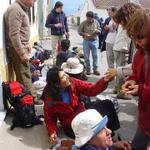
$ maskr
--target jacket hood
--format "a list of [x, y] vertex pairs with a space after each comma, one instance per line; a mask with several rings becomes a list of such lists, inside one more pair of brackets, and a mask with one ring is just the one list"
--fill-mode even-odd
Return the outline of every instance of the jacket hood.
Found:
[[59, 14], [64, 14], [63, 10], [61, 13], [56, 12], [55, 8], [54, 10], [53, 8], [52, 13]]

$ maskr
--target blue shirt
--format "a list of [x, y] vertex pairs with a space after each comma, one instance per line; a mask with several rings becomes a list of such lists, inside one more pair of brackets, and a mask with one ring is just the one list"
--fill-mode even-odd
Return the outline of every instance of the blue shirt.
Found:
[[61, 100], [65, 103], [70, 104], [71, 100], [70, 101], [70, 96], [69, 89], [64, 89], [66, 90], [61, 90], [60, 93]]
[[86, 145], [76, 150], [115, 150], [117, 149], [113, 146], [112, 146], [108, 148], [103, 148], [105, 149], [101, 148], [94, 147], [90, 145]]

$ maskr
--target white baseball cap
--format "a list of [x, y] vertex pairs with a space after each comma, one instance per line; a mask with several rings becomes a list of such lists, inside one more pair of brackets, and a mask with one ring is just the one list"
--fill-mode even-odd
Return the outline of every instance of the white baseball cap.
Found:
[[83, 72], [84, 67], [80, 62], [78, 58], [70, 57], [72, 58], [68, 58], [67, 62], [63, 63], [61, 67], [66, 73], [73, 74], [81, 74], [79, 73]]
[[108, 121], [108, 120], [107, 116], [102, 117], [99, 112], [94, 109], [89, 109], [87, 110], [83, 112], [82, 112], [75, 117], [72, 122], [72, 128], [74, 132], [75, 136], [75, 144], [77, 147], [81, 147], [87, 143], [92, 138], [100, 132], [106, 125]]

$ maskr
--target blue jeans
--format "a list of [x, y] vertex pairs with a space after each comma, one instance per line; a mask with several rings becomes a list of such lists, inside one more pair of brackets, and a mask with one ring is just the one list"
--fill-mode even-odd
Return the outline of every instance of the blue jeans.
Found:
[[84, 40], [83, 43], [83, 50], [85, 62], [87, 72], [88, 70], [89, 72], [91, 68], [90, 67], [90, 59], [89, 61], [90, 52], [91, 50], [93, 61], [93, 71], [97, 70], [98, 64], [97, 66], [98, 62], [97, 50], [96, 45], [97, 47], [97, 40]]

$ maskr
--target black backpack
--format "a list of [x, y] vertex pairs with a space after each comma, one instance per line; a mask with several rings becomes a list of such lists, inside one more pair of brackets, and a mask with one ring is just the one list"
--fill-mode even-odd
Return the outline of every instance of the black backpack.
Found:
[[100, 100], [92, 101], [88, 104], [88, 109], [95, 109], [103, 116], [107, 115], [108, 116], [108, 120], [107, 127], [113, 131], [114, 131], [120, 128], [120, 124], [117, 113], [116, 112], [114, 105], [112, 101], [108, 99], [104, 100]]
[[20, 127], [25, 128], [32, 127], [35, 125], [41, 124], [42, 122], [39, 116], [36, 116], [34, 105], [33, 98], [30, 93], [23, 85], [16, 81], [14, 81], [10, 83], [4, 82], [2, 83], [3, 89], [3, 96], [5, 109], [7, 109], [7, 111], [13, 110], [14, 114], [14, 117], [12, 123], [11, 130], [12, 130], [16, 127]]

